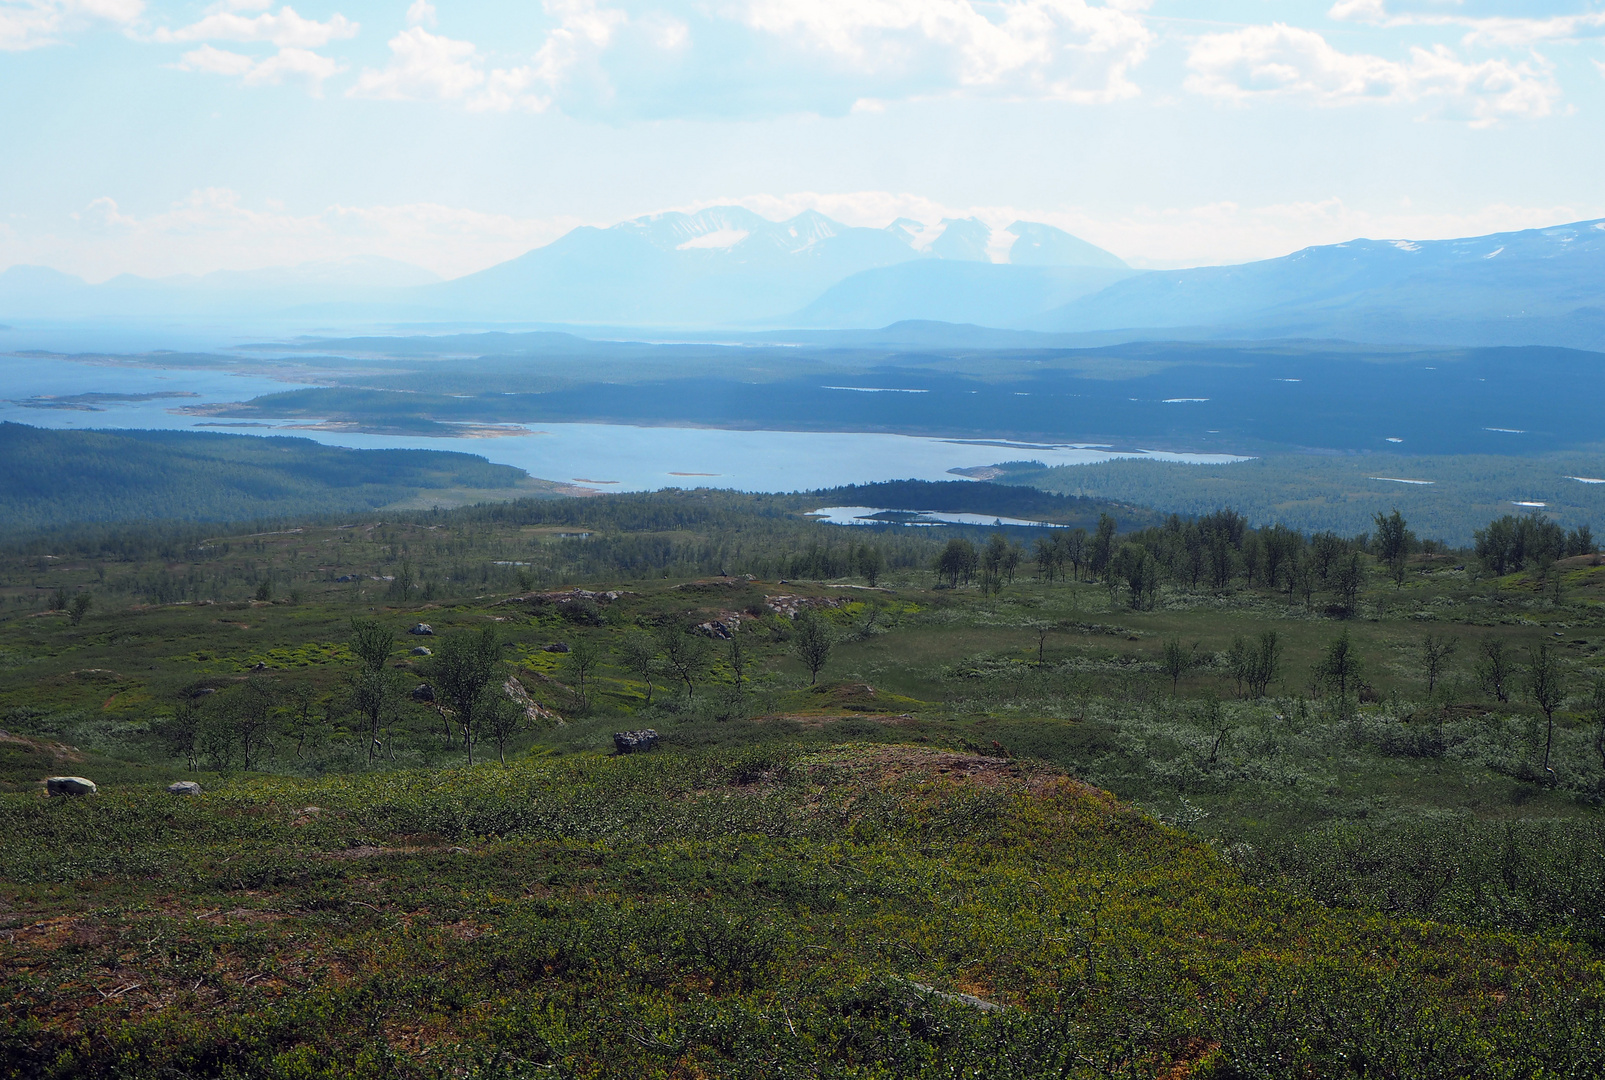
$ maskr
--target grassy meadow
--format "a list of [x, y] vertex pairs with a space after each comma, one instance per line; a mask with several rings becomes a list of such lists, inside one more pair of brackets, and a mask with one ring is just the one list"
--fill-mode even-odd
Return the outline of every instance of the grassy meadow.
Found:
[[[1588, 554], [1493, 569], [1452, 549], [1389, 559], [1342, 540], [1357, 577], [1345, 599], [1335, 571], [1282, 582], [1245, 560], [1214, 586], [1141, 569], [1096, 580], [1025, 551], [988, 569], [989, 529], [843, 529], [800, 521], [795, 507], [689, 494], [314, 522], [259, 535], [65, 533], [11, 544], [0, 561], [0, 1076], [472, 1077], [583, 1076], [1582, 1077], [1604, 1072], [1605, 706], [1593, 687], [1605, 667], [1605, 566]], [[93, 778], [95, 797], [44, 799], [40, 780], [56, 773]], [[956, 538], [979, 546], [981, 564], [949, 575], [935, 569]], [[662, 740], [651, 752], [615, 755], [613, 733], [650, 727]], [[480, 689], [459, 706], [450, 693], [477, 656]], [[1552, 678], [1541, 704], [1529, 688], [1535, 663]], [[1349, 647], [1340, 688], [1331, 663], [1337, 641]], [[197, 798], [164, 792], [181, 778], [203, 785]], [[1162, 555], [1162, 532], [1132, 534]]]

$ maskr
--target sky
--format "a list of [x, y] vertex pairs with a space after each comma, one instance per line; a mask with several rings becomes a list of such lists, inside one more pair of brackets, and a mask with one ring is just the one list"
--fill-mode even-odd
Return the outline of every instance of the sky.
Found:
[[605, 225], [648, 213], [739, 203], [774, 219], [812, 208], [852, 225], [976, 216], [999, 228], [1017, 219], [1050, 222], [1146, 268], [1238, 262], [1362, 236], [1432, 240], [1605, 216], [1605, 0], [478, 0], [220, 0], [0, 0], [0, 266], [46, 265], [99, 281], [123, 272], [154, 276], [337, 260], [403, 260], [450, 278], [515, 256], [582, 224]]

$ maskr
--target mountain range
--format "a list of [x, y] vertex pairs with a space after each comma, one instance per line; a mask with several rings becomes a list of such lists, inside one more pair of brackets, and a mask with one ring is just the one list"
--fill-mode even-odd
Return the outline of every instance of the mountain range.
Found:
[[[342, 281], [324, 263], [279, 270], [154, 279], [124, 275], [97, 286], [48, 268], [19, 266], [0, 273], [0, 318], [160, 317], [233, 314], [340, 322], [374, 320], [580, 323], [664, 327], [789, 325], [793, 313], [810, 306], [805, 325], [837, 326], [866, 314], [882, 324], [907, 317], [901, 306], [907, 284], [884, 285], [885, 301], [879, 308], [832, 314], [821, 295], [853, 276], [920, 261], [962, 268], [950, 284], [938, 274], [926, 284], [950, 291], [965, 288], [995, 257], [1009, 261], [1015, 280], [1029, 281], [1033, 311], [1058, 306], [1131, 272], [1119, 258], [1049, 225], [1020, 222], [997, 232], [975, 219], [945, 220], [933, 228], [906, 218], [879, 229], [847, 226], [811, 210], [776, 223], [742, 207], [713, 207], [694, 213], [671, 212], [633, 219], [608, 228], [578, 227], [552, 243], [487, 269], [446, 282], [430, 281], [426, 270], [381, 260], [338, 267], [348, 272]], [[1009, 313], [1019, 304], [966, 307], [977, 322]], [[1091, 278], [1060, 273], [1066, 267], [1102, 270]]]
[[1050, 225], [1021, 221], [996, 231], [977, 219], [947, 219], [934, 226], [902, 218], [883, 228], [853, 227], [810, 210], [778, 223], [739, 206], [640, 217], [606, 228], [578, 227], [552, 243], [474, 274], [443, 282], [417, 267], [385, 260], [353, 260], [274, 270], [156, 279], [123, 276], [95, 286], [45, 267], [14, 267], [0, 274], [0, 320], [232, 317], [329, 326], [411, 323], [594, 325], [682, 332], [701, 329], [832, 330], [876, 328], [907, 320], [1141, 340], [1316, 338], [1436, 345], [1543, 344], [1605, 350], [1605, 220], [1440, 241], [1356, 240], [1239, 265], [1139, 273], [1116, 256]]
[[1143, 273], [1017, 324], [1034, 329], [1079, 332], [1139, 329], [1174, 336], [1275, 338], [1284, 337], [1338, 337], [1368, 342], [1471, 345], [1538, 344], [1599, 348], [1605, 345], [1605, 220], [1439, 241], [1365, 240], [1308, 248], [1281, 258], [1230, 266]]

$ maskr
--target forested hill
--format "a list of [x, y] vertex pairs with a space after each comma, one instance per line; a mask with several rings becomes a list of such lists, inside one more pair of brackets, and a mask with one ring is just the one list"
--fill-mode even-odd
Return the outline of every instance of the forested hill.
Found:
[[434, 495], [443, 503], [459, 503], [470, 497], [507, 497], [561, 493], [561, 486], [529, 478], [523, 470], [464, 453], [426, 450], [356, 450], [322, 445], [309, 439], [176, 431], [62, 431], [3, 422], [0, 437], [0, 531], [45, 529], [69, 523], [148, 520], [241, 521], [270, 517], [365, 510]]

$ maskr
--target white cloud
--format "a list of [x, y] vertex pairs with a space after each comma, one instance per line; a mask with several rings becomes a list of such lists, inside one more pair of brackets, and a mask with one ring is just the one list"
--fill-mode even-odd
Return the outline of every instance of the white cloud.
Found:
[[102, 22], [126, 27], [134, 23], [144, 10], [143, 0], [0, 0], [0, 51], [20, 51], [57, 43], [64, 34]]
[[474, 110], [505, 110], [518, 107], [540, 112], [550, 100], [527, 92], [537, 79], [528, 67], [487, 70], [485, 62], [474, 43], [442, 37], [416, 26], [394, 36], [388, 44], [392, 54], [390, 62], [384, 69], [365, 69], [349, 92], [349, 96], [386, 100], [432, 100], [459, 102]]
[[796, 38], [855, 72], [881, 79], [909, 78], [920, 84], [935, 76], [951, 90], [1000, 92], [1006, 95], [1083, 102], [1106, 101], [1133, 96], [1140, 92], [1127, 75], [1145, 57], [1153, 35], [1137, 13], [1146, 3], [1091, 4], [1084, 0], [1009, 0], [981, 5], [968, 0], [745, 0], [737, 16], [750, 27], [773, 36]]
[[158, 28], [148, 39], [160, 43], [224, 41], [278, 46], [278, 52], [261, 58], [204, 44], [186, 53], [172, 66], [182, 70], [240, 78], [245, 85], [277, 85], [287, 80], [304, 80], [312, 95], [321, 97], [323, 82], [346, 69], [343, 63], [313, 51], [334, 41], [353, 38], [360, 26], [337, 12], [325, 22], [304, 18], [289, 5], [252, 17], [237, 13], [241, 10], [254, 10], [271, 5], [258, 0], [224, 0], [196, 22], [176, 29]]
[[[365, 69], [349, 93], [355, 97], [395, 100], [434, 100], [460, 103], [472, 111], [545, 110], [551, 103], [554, 89], [567, 83], [599, 81], [581, 72], [612, 44], [616, 31], [631, 20], [623, 11], [599, 6], [592, 0], [545, 0], [546, 11], [558, 20], [528, 64], [493, 67], [474, 43], [432, 34], [417, 24], [390, 39], [391, 60], [384, 69]], [[640, 25], [668, 48], [684, 37], [684, 28], [653, 14], [641, 20]], [[412, 23], [415, 10], [421, 17], [427, 0], [417, 0], [408, 15]]]
[[406, 21], [409, 26], [427, 26], [432, 28], [436, 26], [438, 21], [436, 7], [428, 0], [413, 0], [406, 13]]
[[1306, 97], [1329, 106], [1365, 101], [1435, 103], [1440, 113], [1484, 126], [1508, 117], [1531, 118], [1549, 115], [1560, 90], [1540, 59], [1516, 63], [1503, 59], [1463, 62], [1445, 47], [1410, 49], [1410, 61], [1402, 63], [1371, 55], [1345, 53], [1333, 48], [1318, 32], [1274, 23], [1201, 36], [1191, 45], [1187, 65], [1191, 72], [1184, 85], [1194, 93], [1240, 101], [1276, 95]]
[[1468, 46], [1526, 46], [1548, 41], [1564, 41], [1605, 36], [1605, 13], [1560, 13], [1543, 15], [1507, 16], [1480, 16], [1429, 11], [1389, 12], [1386, 0], [1339, 0], [1328, 12], [1329, 16], [1338, 20], [1362, 22], [1384, 27], [1437, 26], [1467, 28], [1462, 43]]
[[243, 76], [252, 70], [257, 62], [252, 57], [216, 48], [210, 45], [204, 45], [185, 54], [175, 66], [182, 70], [228, 76]]
[[376, 256], [412, 263], [449, 277], [480, 269], [549, 242], [585, 221], [572, 217], [528, 218], [430, 203], [371, 206], [332, 205], [319, 210], [296, 212], [270, 202], [252, 207], [231, 189], [198, 189], [176, 205], [147, 214], [127, 211], [111, 198], [96, 199], [77, 214], [47, 230], [0, 234], [0, 267], [22, 263], [45, 263], [98, 281], [122, 272], [153, 276], [227, 269], [239, 270]]
[[407, 17], [411, 27], [390, 40], [390, 64], [363, 72], [352, 94], [397, 100], [446, 100], [474, 109], [542, 109], [554, 104], [570, 114], [615, 116], [758, 115], [805, 111], [839, 114], [901, 100], [959, 95], [1096, 103], [1131, 97], [1140, 92], [1130, 76], [1154, 39], [1141, 14], [1145, 0], [802, 0], [542, 0], [548, 26], [534, 52], [502, 59], [473, 43], [441, 37], [425, 29], [427, 0], [416, 0]]
[[1329, 9], [1328, 16], [1334, 19], [1376, 23], [1385, 21], [1388, 17], [1384, 0], [1339, 0]]
[[212, 12], [195, 23], [175, 30], [159, 29], [152, 35], [152, 40], [165, 43], [217, 40], [244, 43], [269, 43], [284, 48], [312, 49], [322, 47], [336, 40], [350, 39], [358, 33], [359, 25], [336, 12], [326, 23], [304, 18], [287, 4], [276, 13], [266, 13], [252, 18], [229, 11]]
[[241, 78], [245, 85], [276, 85], [288, 78], [305, 78], [311, 93], [320, 96], [323, 82], [343, 70], [343, 66], [337, 61], [306, 49], [288, 47], [260, 60], [246, 55], [216, 48], [210, 45], [203, 46], [184, 54], [175, 66], [181, 70]]
[[568, 78], [580, 67], [593, 59], [610, 46], [620, 28], [631, 20], [623, 10], [598, 6], [594, 0], [545, 0], [546, 12], [558, 16], [559, 21], [535, 56], [534, 77], [549, 85], [556, 85]]
[[1542, 19], [1492, 18], [1468, 21], [1469, 30], [1462, 40], [1466, 45], [1496, 45], [1500, 46], [1531, 45], [1546, 41], [1580, 40], [1605, 35], [1605, 13], [1589, 14]]

